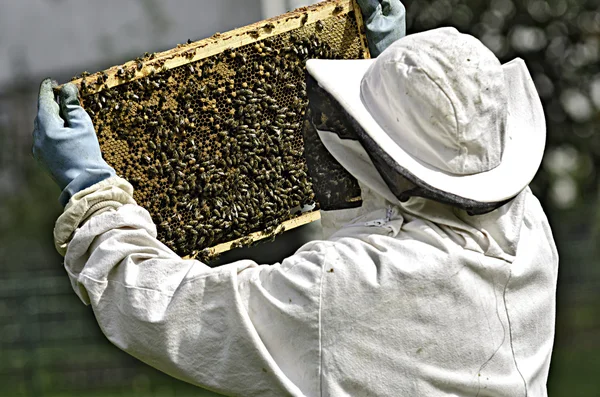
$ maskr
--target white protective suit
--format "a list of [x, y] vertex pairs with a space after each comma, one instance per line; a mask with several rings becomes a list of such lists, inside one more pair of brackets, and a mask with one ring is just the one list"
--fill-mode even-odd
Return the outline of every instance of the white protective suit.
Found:
[[360, 145], [340, 142], [335, 134], [320, 132], [323, 141], [334, 156], [360, 181], [364, 203], [362, 208], [324, 213], [322, 221], [328, 240], [308, 243], [280, 264], [262, 266], [247, 259], [214, 269], [196, 260], [183, 260], [156, 239], [156, 228], [147, 211], [133, 203], [131, 185], [115, 176], [74, 195], [56, 224], [55, 239], [74, 289], [85, 304], [91, 304], [101, 329], [112, 343], [144, 362], [182, 380], [228, 395], [251, 396], [546, 396], [546, 384], [553, 344], [558, 257], [548, 222], [537, 199], [528, 188], [508, 204], [486, 215], [470, 216], [463, 211], [419, 197], [400, 204], [390, 192]]

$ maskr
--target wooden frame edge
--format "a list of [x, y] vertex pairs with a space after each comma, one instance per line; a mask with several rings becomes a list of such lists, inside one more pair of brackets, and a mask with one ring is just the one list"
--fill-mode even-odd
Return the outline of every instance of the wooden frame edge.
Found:
[[[328, 17], [344, 15], [354, 11], [359, 31], [364, 57], [371, 58], [366, 40], [364, 24], [361, 10], [355, 0], [327, 0], [309, 7], [303, 7], [279, 16], [258, 22], [223, 33], [217, 33], [211, 37], [187, 44], [181, 44], [170, 50], [154, 54], [141, 60], [129, 61], [121, 65], [116, 65], [108, 69], [70, 81], [80, 88], [82, 81], [86, 81], [87, 89], [83, 96], [89, 95], [143, 78], [151, 74], [171, 69], [207, 58], [220, 53], [227, 49], [234, 49], [249, 44], [308, 25], [313, 24]], [[131, 78], [122, 78], [119, 74], [131, 75]]]
[[[320, 211], [316, 210], [304, 213], [294, 218], [284, 222], [277, 226], [272, 233], [265, 233], [261, 231], [252, 233], [248, 235], [238, 239], [223, 243], [217, 245], [206, 249], [203, 251], [210, 256], [217, 256], [226, 252], [232, 249], [232, 246], [242, 241], [242, 240], [250, 238], [252, 242], [256, 242], [265, 239], [283, 232], [284, 231], [288, 231], [315, 221], [321, 219]], [[184, 257], [184, 259], [195, 259], [198, 254]]]

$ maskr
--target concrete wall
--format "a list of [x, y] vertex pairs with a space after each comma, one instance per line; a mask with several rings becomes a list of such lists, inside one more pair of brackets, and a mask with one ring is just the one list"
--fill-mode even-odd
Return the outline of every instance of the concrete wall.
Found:
[[0, 89], [12, 80], [29, 76], [55, 75], [64, 71], [79, 72], [85, 70], [94, 71], [108, 67], [144, 53], [165, 50], [185, 41], [189, 38], [196, 40], [209, 36], [218, 31], [225, 31], [263, 19], [260, 0], [106, 0], [99, 1], [83, 0], [9, 0], [0, 2]]
[[320, 1], [308, 0], [261, 0], [262, 14], [264, 18], [268, 18], [274, 16], [280, 15], [288, 11], [304, 6], [317, 3]]

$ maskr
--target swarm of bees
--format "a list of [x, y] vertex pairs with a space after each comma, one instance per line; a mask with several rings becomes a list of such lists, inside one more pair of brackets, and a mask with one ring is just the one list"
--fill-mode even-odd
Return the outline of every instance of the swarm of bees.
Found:
[[[158, 229], [159, 239], [180, 255], [193, 255], [213, 245], [242, 238], [255, 231], [272, 232], [283, 222], [296, 216], [302, 207], [315, 201], [303, 153], [302, 129], [308, 103], [305, 80], [305, 60], [312, 58], [362, 58], [365, 54], [354, 13], [350, 12], [267, 38], [171, 69], [165, 69], [142, 78], [133, 79], [136, 70], [155, 57], [149, 54], [137, 59], [134, 68], [118, 68], [116, 74], [123, 84], [99, 90], [92, 88], [104, 84], [108, 77], [105, 73], [84, 76], [80, 84], [82, 104], [93, 119], [105, 160], [122, 176], [134, 185], [136, 201], [150, 212]], [[234, 246], [251, 244], [247, 239], [241, 239]]]

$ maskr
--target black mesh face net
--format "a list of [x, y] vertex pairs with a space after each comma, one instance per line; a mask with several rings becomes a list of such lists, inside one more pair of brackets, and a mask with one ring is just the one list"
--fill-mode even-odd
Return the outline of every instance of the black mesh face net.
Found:
[[305, 152], [309, 173], [312, 178], [315, 195], [323, 210], [331, 210], [353, 208], [361, 205], [359, 183], [327, 150], [319, 138], [318, 130], [335, 133], [342, 139], [350, 139], [358, 141], [365, 149], [374, 165], [394, 195], [403, 202], [414, 196], [422, 197], [453, 206], [466, 211], [471, 215], [480, 215], [493, 211], [513, 199], [509, 199], [501, 202], [486, 203], [468, 199], [436, 189], [412, 174], [394, 160], [374, 142], [355, 119], [345, 111], [341, 105], [328, 93], [307, 73], [307, 89], [309, 104], [304, 123], [304, 138]]
[[331, 155], [322, 142], [318, 134], [317, 130], [334, 132], [344, 139], [357, 139], [352, 126], [348, 123], [339, 106], [327, 92], [323, 90], [313, 78], [307, 74], [307, 91], [309, 104], [303, 127], [305, 155], [309, 172], [311, 177], [316, 199], [322, 210], [339, 210], [360, 207], [362, 204], [360, 187], [357, 180]]

